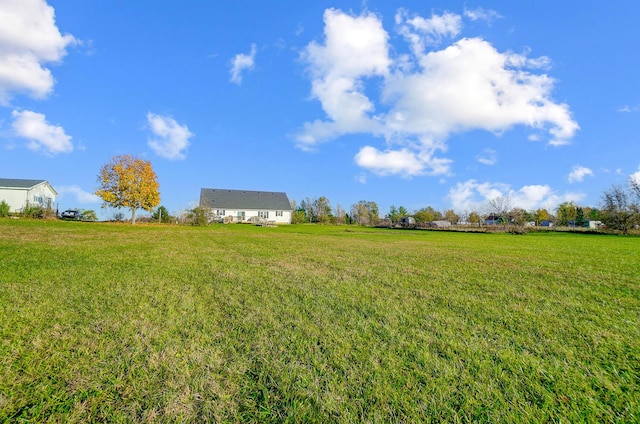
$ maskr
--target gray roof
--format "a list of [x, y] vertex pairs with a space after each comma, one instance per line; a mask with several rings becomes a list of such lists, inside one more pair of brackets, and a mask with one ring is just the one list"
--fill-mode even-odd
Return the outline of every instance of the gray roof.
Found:
[[251, 210], [276, 210], [291, 211], [291, 205], [285, 192], [272, 192], [241, 190], [215, 189], [202, 188], [200, 196], [200, 206], [214, 209]]
[[28, 189], [33, 187], [39, 184], [47, 182], [44, 180], [22, 179], [10, 179], [0, 178], [0, 187], [7, 188], [19, 188]]

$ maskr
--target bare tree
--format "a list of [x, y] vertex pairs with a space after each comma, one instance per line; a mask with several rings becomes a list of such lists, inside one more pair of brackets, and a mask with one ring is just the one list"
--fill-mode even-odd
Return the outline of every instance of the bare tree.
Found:
[[379, 211], [378, 207], [376, 203], [372, 201], [366, 201], [362, 200], [355, 204], [351, 206], [351, 214], [357, 223], [361, 225], [376, 225], [379, 220]]
[[469, 216], [470, 214], [468, 210], [463, 210], [458, 214], [459, 216], [460, 223], [464, 224], [468, 224], [469, 222]]
[[316, 222], [322, 223], [326, 223], [329, 219], [331, 214], [331, 207], [329, 199], [322, 195], [321, 197], [313, 199], [312, 204], [313, 215], [314, 215]]
[[310, 222], [317, 222], [316, 216], [314, 215], [313, 202], [309, 197], [306, 197], [301, 203], [301, 207], [303, 207], [305, 211], [307, 221]]
[[640, 175], [638, 176], [633, 176], [629, 177], [628, 184], [629, 187], [631, 191], [632, 196], [635, 198], [636, 206], [640, 201]]
[[343, 207], [339, 204], [335, 207], [334, 212], [334, 216], [336, 224], [344, 224], [345, 222], [345, 218], [346, 212]]
[[632, 228], [637, 217], [636, 205], [631, 202], [630, 196], [621, 185], [614, 185], [609, 190], [605, 191], [602, 197], [602, 220], [608, 227], [619, 230], [626, 234], [630, 228]]
[[494, 215], [499, 220], [504, 222], [507, 217], [507, 213], [512, 207], [512, 199], [508, 196], [499, 196], [489, 200], [487, 206], [490, 213]]

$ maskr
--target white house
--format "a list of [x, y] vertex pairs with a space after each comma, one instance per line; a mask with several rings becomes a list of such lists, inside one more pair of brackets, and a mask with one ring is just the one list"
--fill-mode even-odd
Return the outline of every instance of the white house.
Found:
[[240, 190], [214, 189], [202, 188], [200, 196], [200, 206], [210, 209], [216, 218], [234, 222], [263, 221], [284, 224], [291, 224], [292, 211], [291, 204], [285, 192], [271, 192]]
[[53, 209], [58, 194], [49, 183], [45, 180], [17, 179], [8, 179], [0, 178], [0, 202], [4, 200], [10, 207], [10, 212], [21, 212], [26, 206], [39, 206], [44, 208]]

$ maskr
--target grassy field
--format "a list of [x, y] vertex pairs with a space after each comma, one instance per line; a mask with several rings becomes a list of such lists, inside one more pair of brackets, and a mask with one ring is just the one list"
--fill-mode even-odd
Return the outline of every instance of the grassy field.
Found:
[[245, 225], [218, 225], [206, 227], [0, 220], [0, 422], [472, 422], [640, 422], [640, 237], [548, 233], [522, 235], [457, 233], [312, 226], [257, 227]]

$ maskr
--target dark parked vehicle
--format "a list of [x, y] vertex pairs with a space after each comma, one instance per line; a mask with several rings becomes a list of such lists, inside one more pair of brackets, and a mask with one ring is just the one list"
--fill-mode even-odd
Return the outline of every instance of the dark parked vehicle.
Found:
[[81, 220], [82, 218], [82, 214], [80, 211], [76, 210], [66, 210], [60, 214], [62, 219], [75, 220]]

